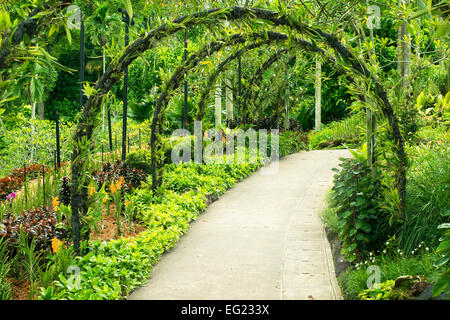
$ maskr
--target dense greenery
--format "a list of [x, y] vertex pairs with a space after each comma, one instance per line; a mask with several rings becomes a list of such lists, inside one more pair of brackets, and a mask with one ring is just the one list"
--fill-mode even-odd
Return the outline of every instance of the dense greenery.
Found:
[[[147, 278], [161, 254], [171, 248], [209, 203], [276, 155], [285, 156], [301, 150], [351, 148], [354, 159], [344, 159], [336, 173], [324, 220], [342, 242], [344, 257], [353, 264], [340, 280], [346, 298], [397, 298], [393, 282], [399, 275], [421, 275], [435, 284], [434, 293], [449, 291], [449, 128], [450, 121], [448, 3], [444, 1], [409, 1], [387, 0], [376, 4], [381, 16], [375, 18], [367, 1], [301, 1], [195, 1], [91, 0], [19, 0], [0, 3], [0, 299], [12, 299], [14, 291], [8, 278], [28, 282], [30, 299], [38, 292], [41, 299], [120, 299]], [[280, 136], [257, 132], [258, 142], [267, 139], [266, 151], [244, 138], [245, 147], [229, 146], [249, 129], [280, 130]], [[107, 219], [115, 219], [118, 237], [129, 232], [131, 237], [91, 242]], [[366, 264], [377, 262], [383, 271], [382, 288], [366, 289]], [[80, 69], [81, 27], [78, 14], [84, 14], [85, 46], [84, 69]], [[197, 134], [201, 135], [200, 151], [211, 153], [199, 163], [194, 163]], [[61, 163], [56, 163], [56, 111], [59, 115]], [[66, 277], [69, 266], [78, 265], [83, 278]], [[218, 164], [228, 150], [235, 152], [228, 164]], [[133, 19], [126, 34], [123, 16]], [[247, 163], [233, 163], [240, 151]], [[128, 70], [128, 90], [125, 94], [124, 71]], [[195, 132], [194, 120], [201, 121], [202, 128]], [[128, 155], [124, 164], [119, 161], [122, 151]], [[125, 97], [129, 107], [127, 116], [123, 110]], [[121, 132], [125, 121], [128, 128], [126, 135]], [[68, 11], [70, 4], [81, 11]], [[207, 130], [216, 128], [221, 136]], [[418, 252], [421, 245], [430, 249]]]

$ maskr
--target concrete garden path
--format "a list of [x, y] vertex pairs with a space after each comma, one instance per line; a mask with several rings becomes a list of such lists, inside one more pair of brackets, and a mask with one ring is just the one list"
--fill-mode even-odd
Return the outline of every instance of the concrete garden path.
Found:
[[325, 150], [299, 153], [286, 157], [279, 162], [279, 173], [272, 175], [261, 175], [261, 169], [245, 180], [237, 184], [217, 201], [210, 205], [178, 243], [176, 247], [163, 256], [152, 272], [152, 277], [146, 284], [131, 294], [129, 299], [200, 300], [212, 299], [223, 300], [265, 299], [269, 300], [286, 299], [340, 299], [340, 292], [337, 283], [330, 249], [319, 214], [324, 207], [326, 191], [331, 187], [333, 175], [332, 168], [338, 165], [340, 157], [350, 157], [347, 150]]

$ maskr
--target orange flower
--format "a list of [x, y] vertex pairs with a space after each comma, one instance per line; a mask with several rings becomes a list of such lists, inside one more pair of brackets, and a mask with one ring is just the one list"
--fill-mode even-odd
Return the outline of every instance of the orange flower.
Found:
[[110, 188], [112, 194], [116, 193], [117, 192], [116, 185], [113, 183], [111, 183]]
[[94, 192], [95, 194], [95, 189], [93, 185], [92, 184], [89, 188], [89, 196], [93, 196]]
[[60, 249], [63, 244], [64, 243], [57, 238], [55, 236], [52, 240], [51, 244], [53, 252], [56, 253], [59, 249], [60, 251]]
[[131, 201], [127, 199], [125, 201], [125, 205], [127, 208], [130, 204], [131, 206]]
[[121, 176], [116, 182], [116, 186], [117, 190], [120, 190], [125, 183], [125, 181], [123, 177]]
[[52, 202], [52, 204], [54, 208], [55, 212], [57, 212], [59, 207], [60, 202], [58, 197], [53, 197]]

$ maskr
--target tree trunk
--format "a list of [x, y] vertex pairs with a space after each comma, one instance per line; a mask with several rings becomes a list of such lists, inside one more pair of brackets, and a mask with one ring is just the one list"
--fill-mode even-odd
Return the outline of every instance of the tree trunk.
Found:
[[43, 102], [37, 102], [37, 106], [38, 116], [40, 120], [44, 120], [45, 116], [45, 106]]
[[[399, 27], [398, 32], [398, 43], [397, 47], [398, 51], [397, 53], [398, 57], [398, 69], [400, 73], [401, 77], [401, 87], [406, 93], [409, 88], [409, 78], [411, 74], [411, 37], [407, 29], [407, 22], [403, 22]], [[400, 0], [400, 3], [404, 3], [408, 7], [410, 0]]]
[[285, 91], [285, 106], [284, 125], [284, 129], [287, 130], [289, 129], [289, 103], [290, 95], [289, 80], [287, 80]]
[[220, 127], [222, 123], [222, 117], [221, 119], [222, 111], [222, 88], [221, 83], [219, 80], [216, 85], [215, 96], [215, 122], [216, 128]]
[[226, 112], [227, 124], [233, 121], [234, 117], [234, 112], [233, 107], [234, 109], [233, 102], [233, 90], [230, 88], [231, 84], [229, 78], [226, 78], [225, 82], [225, 86], [226, 106]]
[[321, 62], [318, 56], [316, 58], [316, 68], [315, 89], [315, 130], [320, 130], [321, 128]]

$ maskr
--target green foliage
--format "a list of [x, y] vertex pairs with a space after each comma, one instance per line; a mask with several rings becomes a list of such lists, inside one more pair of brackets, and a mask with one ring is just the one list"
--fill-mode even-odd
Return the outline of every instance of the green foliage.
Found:
[[[440, 259], [436, 262], [435, 267], [444, 267], [444, 271], [439, 277], [433, 289], [433, 295], [438, 295], [444, 291], [450, 294], [450, 223], [445, 223], [438, 226], [439, 229], [444, 229], [444, 233], [436, 252], [440, 255]], [[450, 216], [450, 209], [447, 208], [446, 216]]]
[[380, 267], [381, 275], [380, 282], [385, 282], [405, 275], [424, 276], [427, 281], [434, 282], [442, 269], [438, 269], [434, 266], [437, 256], [435, 253], [421, 249], [421, 253], [410, 256], [401, 255], [383, 254], [378, 255], [376, 259], [364, 261], [354, 268], [350, 268], [338, 278], [338, 279], [344, 298], [351, 300], [360, 299], [359, 294], [367, 289], [367, 281], [371, 273], [367, 271], [369, 266], [376, 265]]
[[413, 161], [407, 176], [408, 181], [407, 190], [407, 207], [405, 221], [398, 236], [402, 249], [409, 252], [421, 242], [424, 241], [431, 246], [437, 246], [440, 233], [437, 228], [439, 224], [446, 222], [443, 214], [445, 209], [449, 205], [450, 165], [450, 148], [444, 144], [435, 146], [427, 145], [413, 147], [409, 150]]
[[350, 117], [340, 121], [331, 123], [323, 128], [319, 131], [311, 131], [309, 138], [309, 148], [312, 150], [328, 148], [334, 148], [339, 147], [345, 144], [350, 147], [361, 144], [362, 138], [362, 126], [365, 124], [361, 113], [356, 113]]
[[339, 234], [339, 220], [336, 213], [337, 209], [336, 208], [331, 206], [332, 196], [332, 190], [330, 189], [327, 194], [326, 197], [326, 203], [328, 204], [327, 208], [322, 211], [320, 215], [321, 220], [325, 226], [326, 226], [332, 230], [335, 234]]
[[358, 296], [361, 300], [388, 300], [390, 299], [392, 295], [392, 291], [395, 284], [395, 280], [388, 280], [379, 284], [379, 287], [370, 289], [367, 289], [359, 293]]
[[152, 173], [151, 172], [151, 154], [150, 150], [144, 149], [139, 149], [139, 150], [128, 153], [126, 159], [126, 164], [133, 168], [141, 170], [148, 174]]
[[11, 283], [6, 278], [8, 275], [11, 268], [11, 263], [8, 259], [7, 240], [0, 238], [0, 300], [8, 300], [12, 299], [12, 292]]
[[[280, 132], [279, 143], [280, 148], [279, 152], [280, 158], [288, 155], [299, 151], [308, 149], [308, 136], [306, 133], [290, 131], [286, 131], [281, 133]], [[271, 142], [268, 142], [268, 146], [269, 144]]]
[[366, 256], [369, 251], [374, 250], [379, 242], [384, 240], [386, 230], [382, 230], [385, 223], [385, 213], [380, 209], [376, 200], [379, 194], [379, 182], [372, 177], [370, 168], [363, 162], [359, 162], [358, 160], [341, 158], [342, 163], [339, 165], [343, 170], [333, 169], [337, 173], [334, 177], [333, 193], [331, 200], [331, 206], [336, 208], [336, 213], [338, 220], [338, 231], [339, 237], [343, 242], [343, 255], [350, 261], [360, 260]]
[[[7, 147], [3, 150], [3, 154], [0, 158], [0, 176], [9, 174], [12, 169], [23, 167], [24, 164], [43, 164], [53, 166], [54, 160], [53, 152], [56, 150], [56, 142], [55, 125], [53, 121], [43, 120], [26, 120], [24, 119], [18, 122], [18, 127], [8, 132], [6, 139]], [[60, 139], [61, 161], [66, 161], [70, 160], [72, 149], [72, 132], [73, 124], [69, 123], [60, 123]]]

